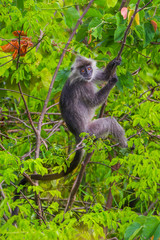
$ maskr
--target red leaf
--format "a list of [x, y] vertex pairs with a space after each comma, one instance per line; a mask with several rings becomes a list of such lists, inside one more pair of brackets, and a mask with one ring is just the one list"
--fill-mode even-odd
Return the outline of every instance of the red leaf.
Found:
[[[2, 51], [7, 53], [10, 52], [14, 52], [13, 55], [13, 59], [15, 59], [17, 57], [19, 48], [19, 43], [18, 39], [14, 40], [13, 40], [7, 44], [2, 46], [0, 46], [2, 49]], [[23, 38], [23, 40], [20, 40], [20, 56], [23, 57], [25, 56], [27, 52], [27, 48], [30, 47], [34, 46], [33, 45], [33, 43], [32, 43], [30, 38]]]
[[12, 40], [12, 41], [5, 45], [0, 46], [2, 49], [2, 51], [7, 53], [10, 52], [14, 52], [16, 48], [17, 50], [19, 46], [19, 45], [17, 41], [18, 40]]
[[9, 53], [10, 52], [14, 52], [12, 56], [14, 60], [17, 56], [19, 52], [19, 54], [22, 58], [23, 57], [26, 55], [28, 47], [32, 47], [33, 45], [32, 40], [31, 42], [31, 38], [27, 37], [26, 38], [27, 34], [22, 31], [15, 31], [12, 33], [16, 36], [22, 35], [22, 39], [20, 41], [20, 47], [19, 44], [19, 39], [16, 39], [12, 40], [8, 43], [4, 45], [0, 46], [0, 48], [1, 48], [3, 52]]
[[90, 33], [88, 44], [90, 44], [92, 39], [92, 35]]
[[12, 56], [13, 56], [13, 60], [14, 59], [17, 57], [18, 53], [18, 49], [16, 49]]
[[121, 10], [121, 14], [125, 20], [127, 17], [127, 11], [128, 11], [126, 7], [123, 7]]
[[20, 50], [20, 56], [23, 56], [23, 58], [26, 54], [28, 46], [28, 43], [27, 43], [23, 45]]
[[151, 23], [154, 28], [155, 33], [157, 29], [157, 23], [155, 21], [151, 20]]
[[14, 31], [13, 34], [15, 36], [20, 36], [18, 35], [23, 36], [27, 36], [27, 33], [24, 33], [24, 31]]

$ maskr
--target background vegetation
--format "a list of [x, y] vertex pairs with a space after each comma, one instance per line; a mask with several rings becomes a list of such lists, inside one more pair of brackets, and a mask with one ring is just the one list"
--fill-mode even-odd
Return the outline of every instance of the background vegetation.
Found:
[[[159, 202], [160, 194], [160, 146], [159, 142], [160, 136], [160, 80], [160, 62], [160, 1], [138, 0], [119, 1], [115, 0], [93, 0], [89, 9], [77, 26], [76, 35], [74, 29], [78, 20], [87, 7], [89, 2], [85, 0], [38, 0], [0, 0], [0, 191], [1, 195], [0, 212], [0, 239], [60, 239], [64, 240], [73, 239], [160, 239], [160, 206]], [[35, 184], [28, 183], [25, 188], [17, 185], [25, 174], [29, 175], [35, 171], [41, 174], [59, 172], [68, 166], [74, 155], [75, 145], [74, 138], [62, 120], [58, 104], [60, 94], [76, 55], [80, 54], [97, 60], [97, 65], [101, 68], [117, 56], [122, 45], [124, 45], [122, 53], [122, 63], [117, 70], [119, 81], [110, 94], [104, 112], [104, 117], [113, 116], [124, 126], [128, 140], [128, 149], [120, 149], [111, 138], [94, 142], [92, 138], [85, 140], [85, 150], [92, 156], [87, 165], [82, 179], [79, 183], [75, 195], [72, 190], [73, 183], [77, 181], [77, 176], [81, 168], [81, 164], [75, 171], [66, 177], [58, 180], [42, 182]], [[138, 3], [138, 11], [128, 32], [126, 42], [123, 41], [127, 27]], [[65, 211], [70, 192], [74, 195], [74, 201], [70, 208]], [[21, 193], [20, 199], [13, 203], [14, 190], [18, 189]], [[15, 206], [19, 207], [19, 215], [11, 217], [11, 213]], [[67, 49], [63, 50], [70, 37], [73, 37]], [[100, 108], [96, 113], [95, 119], [100, 113]], [[94, 155], [90, 154], [94, 149]]]

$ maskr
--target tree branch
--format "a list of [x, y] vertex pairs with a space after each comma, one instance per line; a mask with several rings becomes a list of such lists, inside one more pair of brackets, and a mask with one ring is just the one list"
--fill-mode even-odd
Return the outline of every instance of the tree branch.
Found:
[[147, 5], [148, 6], [153, 0], [149, 1], [146, 5], [139, 9], [136, 11], [138, 12], [144, 9], [144, 7], [145, 9]]
[[94, 151], [92, 152], [87, 154], [84, 161], [81, 164], [81, 168], [79, 173], [72, 187], [69, 198], [68, 199], [66, 207], [64, 212], [66, 213], [69, 209], [70, 210], [74, 201], [75, 197], [76, 194], [78, 189], [83, 177], [87, 163], [89, 162], [94, 152]]
[[[85, 168], [87, 164], [90, 160], [94, 152], [94, 151], [92, 152], [87, 154], [84, 161], [82, 163], [81, 169], [75, 181], [71, 190], [65, 210], [65, 214], [69, 209], [71, 209], [73, 203], [80, 184], [82, 180], [83, 174], [84, 174]], [[125, 32], [123, 40], [120, 51], [119, 52], [117, 56], [117, 59], [119, 59], [124, 48], [128, 32], [131, 26], [135, 16], [137, 12], [138, 6], [139, 6], [140, 0], [138, 0], [137, 4], [136, 5], [135, 10], [132, 16], [128, 26]], [[102, 106], [99, 118], [102, 117], [104, 112], [106, 102]], [[113, 70], [112, 74], [114, 74], [116, 67]]]
[[[26, 109], [29, 121], [35, 134], [36, 138], [37, 139], [41, 140], [41, 138], [39, 138], [39, 134], [36, 128], [35, 127], [30, 113], [22, 91], [20, 82], [18, 82], [19, 92], [20, 90], [21, 96], [22, 98]], [[38, 213], [37, 215], [39, 219], [41, 225], [41, 220], [43, 220], [44, 222], [45, 223], [44, 219], [43, 219], [42, 212], [41, 203], [39, 194], [35, 193], [35, 197], [36, 203], [38, 207]], [[16, 68], [18, 71], [19, 66], [20, 50], [21, 46], [20, 41], [21, 33], [23, 28], [23, 24], [20, 32], [17, 31], [17, 32], [19, 36], [18, 40], [19, 42], [18, 55], [17, 60], [17, 64]], [[38, 185], [38, 181], [36, 181], [35, 184]], [[43, 36], [41, 39], [42, 40]]]
[[[24, 197], [24, 198], [29, 204], [36, 214], [37, 215], [42, 219], [45, 224], [46, 224], [44, 219], [43, 216], [39, 214], [29, 201], [22, 191], [20, 190], [21, 195]], [[12, 182], [9, 183], [17, 189], [19, 188]]]
[[[139, 7], [140, 0], [138, 0], [133, 14], [129, 23], [124, 34], [123, 40], [121, 46], [121, 47], [116, 58], [116, 59], [120, 59], [122, 52], [126, 43], [127, 36], [130, 28], [132, 24], [136, 14], [138, 10], [138, 5]], [[103, 116], [105, 108], [105, 104], [107, 103], [104, 103], [101, 108], [101, 117]], [[113, 75], [114, 74], [116, 70], [116, 66], [115, 66], [112, 71], [112, 77]]]
[[53, 86], [54, 83], [58, 72], [61, 64], [63, 60], [65, 54], [69, 45], [75, 34], [77, 29], [78, 29], [78, 27], [81, 22], [81, 21], [89, 9], [94, 0], [91, 0], [81, 16], [77, 22], [75, 28], [74, 28], [72, 33], [68, 41], [65, 46], [65, 48], [64, 48], [60, 58], [54, 74], [50, 85], [46, 100], [45, 101], [41, 115], [39, 120], [38, 127], [39, 137], [38, 135], [36, 150], [36, 157], [39, 157], [40, 141], [40, 135], [42, 124], [42, 123], [46, 110], [49, 100]]

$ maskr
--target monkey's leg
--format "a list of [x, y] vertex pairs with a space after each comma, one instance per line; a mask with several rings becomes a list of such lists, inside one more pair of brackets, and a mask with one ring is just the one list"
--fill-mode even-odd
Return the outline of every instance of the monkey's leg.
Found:
[[127, 140], [125, 136], [125, 132], [121, 125], [119, 124], [115, 118], [107, 117], [108, 118], [103, 118], [95, 120], [92, 121], [88, 126], [86, 132], [92, 135], [94, 133], [97, 138], [100, 137], [106, 137], [110, 134], [115, 138], [116, 138], [122, 147], [127, 147]]

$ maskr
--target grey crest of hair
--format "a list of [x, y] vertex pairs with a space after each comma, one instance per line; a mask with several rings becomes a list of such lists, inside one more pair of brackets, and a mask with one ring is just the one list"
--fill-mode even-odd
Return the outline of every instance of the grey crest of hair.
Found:
[[[121, 60], [117, 60], [115, 59], [110, 62], [105, 69], [98, 69], [96, 66], [96, 61], [82, 56], [78, 56], [75, 61], [71, 68], [71, 73], [62, 90], [60, 101], [60, 107], [62, 116], [68, 127], [70, 131], [74, 134], [77, 144], [80, 143], [81, 139], [80, 135], [83, 131], [93, 136], [93, 134], [98, 138], [102, 137], [106, 137], [110, 134], [119, 142], [121, 147], [127, 147], [127, 141], [125, 135], [125, 131], [115, 118], [111, 117], [97, 119], [93, 120], [95, 113], [96, 108], [105, 102], [111, 90], [115, 85], [118, 79], [115, 73], [112, 77], [113, 70], [116, 66], [120, 64]], [[45, 180], [43, 181], [58, 179], [67, 175], [75, 169], [78, 165], [83, 155], [83, 149], [78, 149], [73, 160], [67, 170], [56, 174], [47, 174], [43, 175], [37, 174], [32, 174], [30, 177], [35, 180]], [[102, 81], [106, 82], [105, 86], [99, 90], [97, 90], [96, 84], [103, 82]], [[25, 177], [20, 181], [19, 185], [25, 185], [28, 181]], [[14, 201], [20, 197], [20, 193], [16, 191]], [[18, 214], [18, 206], [14, 210], [12, 215]]]
[[[94, 60], [90, 59], [80, 56], [78, 56], [72, 66], [72, 70], [69, 78], [66, 82], [63, 88], [60, 99], [60, 107], [62, 116], [68, 127], [70, 131], [74, 134], [76, 139], [76, 143], [80, 142], [81, 138], [79, 137], [80, 133], [85, 132], [91, 134], [89, 135], [95, 134], [96, 138], [103, 137], [107, 137], [110, 133], [119, 142], [122, 147], [127, 147], [127, 141], [125, 137], [125, 132], [121, 125], [117, 122], [115, 118], [110, 117], [93, 120], [95, 113], [96, 108], [98, 107], [106, 101], [111, 89], [113, 88], [118, 80], [116, 74], [112, 75], [112, 70], [115, 65], [119, 65], [121, 61], [115, 59], [109, 63], [105, 69], [101, 70], [96, 67], [96, 63]], [[104, 87], [99, 90], [97, 90], [96, 84], [100, 84], [102, 81], [106, 81], [107, 83]], [[92, 68], [92, 74], [87, 74], [88, 69], [91, 71]], [[86, 71], [86, 75], [82, 74], [81, 70]]]

